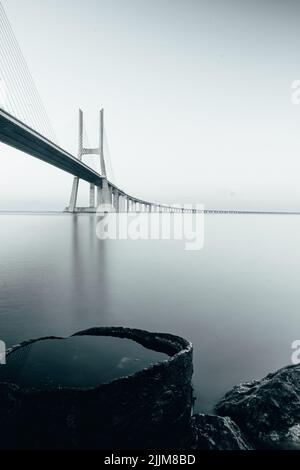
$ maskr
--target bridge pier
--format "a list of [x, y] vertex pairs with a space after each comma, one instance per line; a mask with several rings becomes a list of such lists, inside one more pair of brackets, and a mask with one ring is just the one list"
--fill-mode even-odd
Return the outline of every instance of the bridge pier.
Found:
[[118, 190], [114, 189], [113, 192], [113, 204], [114, 208], [117, 213], [119, 212], [119, 194]]
[[92, 183], [90, 183], [90, 208], [95, 208], [95, 185]]
[[124, 210], [124, 199], [123, 195], [119, 193], [119, 212], [123, 212]]
[[97, 206], [106, 205], [112, 205], [112, 192], [111, 188], [108, 184], [108, 182], [106, 178], [105, 177], [102, 181], [102, 187], [97, 186]]
[[70, 212], [75, 212], [75, 211], [77, 200], [78, 191], [79, 179], [78, 177], [74, 177], [72, 187], [69, 205], [67, 209]]
[[121, 212], [127, 212], [127, 205], [126, 196], [122, 195], [121, 200]]
[[[84, 148], [83, 143], [83, 114], [82, 110], [79, 110], [78, 140], [78, 153], [77, 157], [79, 161], [82, 161], [83, 155], [90, 155], [94, 154], [98, 155], [100, 160], [101, 174], [103, 178], [101, 186], [97, 185], [96, 195], [97, 199], [97, 206], [105, 204], [112, 204], [112, 198], [111, 189], [106, 178], [106, 169], [104, 157], [103, 146], [104, 120], [104, 112], [102, 108], [100, 112], [99, 135], [99, 146], [96, 148]], [[66, 209], [66, 211], [73, 212], [96, 212], [95, 197], [95, 184], [90, 182], [89, 193], [89, 207], [77, 208], [77, 199], [78, 193], [79, 179], [76, 175], [73, 180], [69, 206]]]

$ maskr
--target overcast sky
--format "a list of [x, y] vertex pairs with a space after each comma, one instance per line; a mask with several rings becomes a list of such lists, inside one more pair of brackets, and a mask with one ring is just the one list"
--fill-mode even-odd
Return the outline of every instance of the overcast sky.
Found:
[[[206, 208], [279, 209], [300, 210], [300, 106], [291, 104], [291, 83], [300, 78], [300, 2], [285, 0], [84, 0], [1, 0], [5, 9], [62, 146], [76, 153], [77, 137], [77, 115], [79, 106], [84, 110], [90, 144], [97, 145], [97, 121], [99, 109], [103, 106], [112, 162], [117, 183], [127, 191], [139, 197], [155, 201], [180, 203], [189, 202], [204, 203]], [[0, 209], [60, 210], [68, 203], [72, 181], [71, 176], [47, 164], [1, 145], [0, 150]], [[81, 203], [88, 202], [88, 196], [83, 183], [80, 197]]]

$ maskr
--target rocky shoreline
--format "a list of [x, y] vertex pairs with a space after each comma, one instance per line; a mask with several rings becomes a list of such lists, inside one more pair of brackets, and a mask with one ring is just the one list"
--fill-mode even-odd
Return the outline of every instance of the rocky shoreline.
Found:
[[243, 383], [234, 387], [215, 406], [215, 415], [198, 414], [192, 417], [194, 431], [193, 440], [191, 446], [195, 450], [300, 450], [300, 365], [290, 365], [268, 375], [262, 379]]
[[262, 379], [244, 383], [236, 386], [224, 396], [222, 400], [216, 405], [215, 410], [218, 415], [230, 417], [239, 427], [241, 431], [255, 449], [287, 449], [300, 450], [300, 365], [290, 365], [268, 375]]

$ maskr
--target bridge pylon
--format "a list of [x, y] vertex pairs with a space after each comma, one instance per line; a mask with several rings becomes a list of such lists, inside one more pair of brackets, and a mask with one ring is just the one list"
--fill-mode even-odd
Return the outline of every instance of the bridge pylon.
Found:
[[112, 204], [112, 189], [109, 185], [107, 180], [106, 169], [104, 154], [104, 110], [100, 109], [99, 122], [99, 147], [87, 148], [83, 146], [83, 111], [79, 108], [78, 135], [78, 151], [77, 156], [78, 160], [82, 161], [84, 155], [98, 155], [100, 160], [100, 165], [102, 180], [101, 186], [97, 186], [97, 202], [95, 196], [95, 184], [90, 183], [89, 196], [89, 207], [78, 207], [77, 203], [79, 183], [79, 177], [74, 176], [69, 204], [65, 211], [70, 212], [96, 212], [98, 206], [102, 204]]

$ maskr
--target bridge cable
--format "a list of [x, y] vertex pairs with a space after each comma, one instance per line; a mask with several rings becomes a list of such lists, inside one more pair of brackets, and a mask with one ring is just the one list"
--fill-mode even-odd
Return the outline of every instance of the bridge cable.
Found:
[[9, 58], [7, 51], [9, 49], [4, 42], [8, 43], [8, 39], [6, 36], [4, 27], [2, 27], [2, 18], [0, 18], [1, 22], [1, 26], [0, 30], [1, 34], [1, 48], [0, 50], [2, 58], [1, 63], [2, 75], [4, 79], [5, 91], [8, 95], [10, 102], [10, 110], [17, 118], [19, 113], [21, 118], [27, 118], [26, 123], [28, 119], [28, 116], [23, 104], [20, 100], [18, 95], [22, 96], [22, 93], [15, 94], [7, 84], [11, 82], [15, 83], [15, 88], [19, 88], [19, 84], [15, 81], [16, 73], [12, 67], [12, 63]]
[[[8, 45], [9, 57], [6, 48], [0, 47], [4, 53], [2, 55], [5, 60], [6, 66], [8, 69], [3, 75], [11, 78], [6, 85], [12, 81], [15, 85], [17, 93], [16, 94], [8, 88], [8, 93], [13, 96], [10, 102], [10, 109], [13, 110], [17, 118], [22, 115], [23, 120], [26, 116], [26, 122], [29, 126], [33, 126], [39, 132], [46, 135], [51, 140], [55, 141], [57, 140], [48, 116], [29, 69], [5, 12], [0, 2], [0, 16], [2, 27], [3, 38]], [[15, 109], [11, 104], [12, 101], [21, 109]], [[5, 64], [2, 63], [2, 70], [5, 70]], [[27, 104], [26, 96], [31, 100]]]
[[[13, 109], [15, 116], [18, 117], [20, 113], [26, 120], [25, 121], [29, 126], [34, 120], [34, 127], [38, 129], [39, 127], [39, 120], [37, 114], [31, 115], [29, 106], [25, 98], [27, 89], [26, 91], [24, 85], [20, 79], [23, 74], [22, 68], [19, 67], [16, 61], [18, 60], [16, 54], [15, 48], [13, 46], [10, 31], [6, 28], [4, 23], [3, 34], [5, 39], [8, 47], [2, 49], [4, 53], [4, 59], [6, 60], [7, 68], [7, 72], [11, 78], [7, 83], [11, 81], [15, 83], [14, 89], [8, 89], [9, 93], [11, 93], [15, 100], [18, 104], [17, 109]], [[5, 16], [1, 15], [2, 24]], [[19, 92], [15, 93], [16, 89]], [[9, 51], [9, 57], [7, 52], [7, 51]]]

